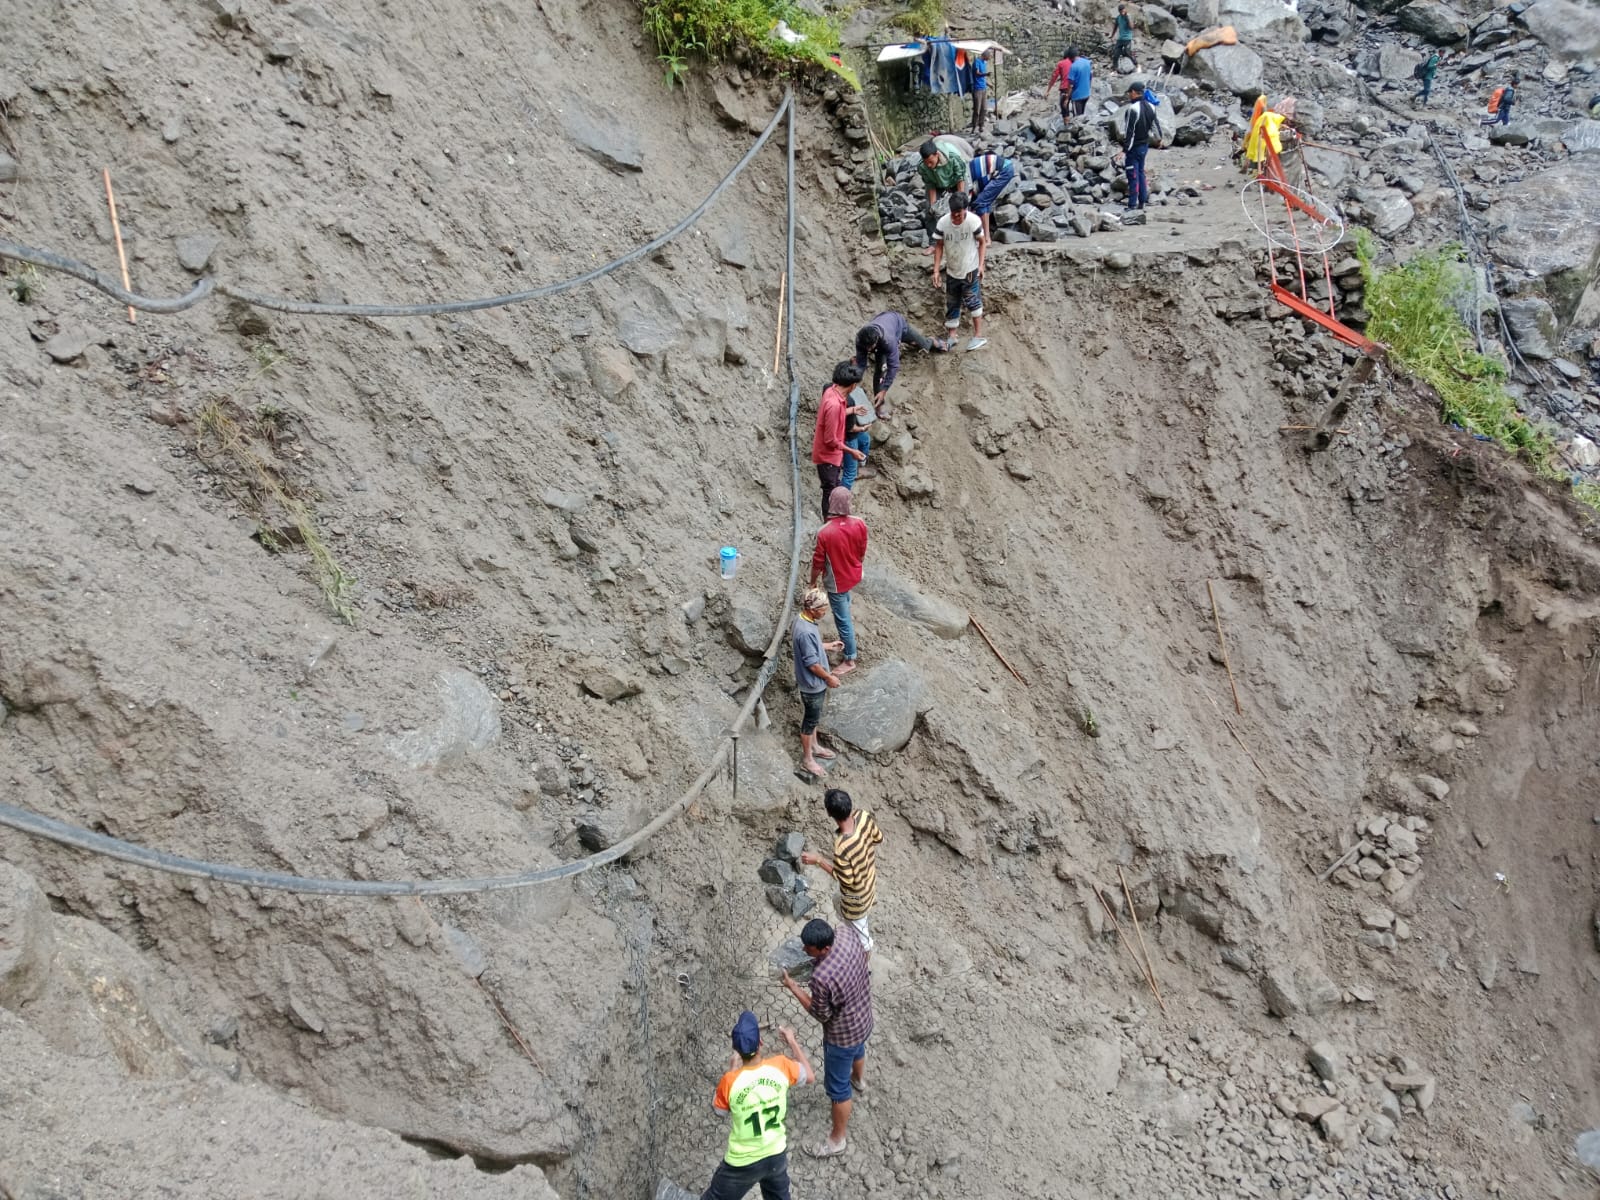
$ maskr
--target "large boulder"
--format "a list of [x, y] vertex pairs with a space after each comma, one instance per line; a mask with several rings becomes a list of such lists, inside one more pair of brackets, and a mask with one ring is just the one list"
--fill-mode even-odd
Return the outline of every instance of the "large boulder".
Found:
[[1459, 11], [1437, 0], [1416, 0], [1398, 11], [1396, 18], [1399, 27], [1437, 45], [1451, 45], [1465, 40], [1469, 32], [1468, 22]]
[[1217, 24], [1232, 26], [1242, 38], [1273, 37], [1302, 41], [1308, 37], [1308, 30], [1300, 17], [1295, 3], [1286, 3], [1282, 0], [1217, 0]]
[[864, 566], [862, 579], [853, 594], [880, 605], [899, 617], [921, 624], [943, 639], [954, 639], [963, 635], [969, 623], [968, 612], [960, 606], [922, 591], [904, 579], [892, 568], [879, 562], [870, 561]]
[[1518, 349], [1525, 358], [1543, 360], [1554, 359], [1559, 338], [1559, 324], [1555, 312], [1547, 301], [1537, 296], [1504, 300], [1500, 306], [1508, 328]]
[[1379, 237], [1390, 238], [1404, 230], [1416, 216], [1413, 207], [1403, 192], [1397, 188], [1387, 187], [1357, 189], [1356, 196], [1368, 225]]
[[1504, 186], [1490, 212], [1489, 224], [1505, 227], [1493, 243], [1499, 261], [1541, 280], [1542, 288], [1558, 317], [1565, 322], [1575, 314], [1585, 292], [1600, 275], [1600, 190], [1594, 187], [1593, 162], [1586, 155], [1557, 163]]
[[909, 743], [919, 716], [931, 707], [932, 702], [922, 676], [904, 662], [892, 659], [862, 673], [846, 676], [841, 687], [830, 691], [822, 725], [826, 732], [868, 754], [900, 751]]
[[1590, 60], [1600, 57], [1600, 10], [1591, 5], [1576, 3], [1572, 0], [1537, 0], [1520, 14], [1524, 24], [1554, 57], [1567, 60]]
[[7, 863], [0, 862], [0, 1008], [16, 1010], [39, 995], [46, 983], [53, 954], [50, 907], [47, 899], [31, 877]]
[[1558, 137], [1570, 154], [1600, 153], [1600, 120], [1585, 118], [1571, 122]]
[[1175, 39], [1178, 34], [1177, 20], [1171, 12], [1154, 4], [1144, 4], [1143, 9], [1146, 31], [1152, 38], [1163, 39]]
[[1262, 58], [1245, 45], [1220, 45], [1201, 50], [1194, 55], [1194, 67], [1197, 75], [1223, 91], [1228, 92], [1247, 100], [1252, 100], [1264, 93], [1264, 75]]

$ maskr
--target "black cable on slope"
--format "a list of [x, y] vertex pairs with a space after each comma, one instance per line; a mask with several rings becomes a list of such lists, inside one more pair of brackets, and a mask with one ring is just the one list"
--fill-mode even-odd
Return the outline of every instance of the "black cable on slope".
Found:
[[165, 299], [148, 297], [128, 291], [94, 268], [59, 254], [0, 239], [0, 255], [77, 277], [122, 303], [144, 311], [166, 314], [180, 312], [197, 304], [214, 292], [256, 307], [300, 315], [356, 317], [415, 317], [444, 315], [501, 307], [560, 294], [593, 281], [655, 252], [689, 229], [744, 170], [770, 138], [792, 103], [790, 92], [751, 147], [694, 210], [666, 232], [607, 263], [575, 277], [523, 291], [474, 299], [413, 304], [336, 304], [298, 301], [204, 278], [185, 296]]
[[[571, 862], [504, 875], [433, 880], [366, 881], [309, 877], [216, 863], [148, 848], [0, 802], [0, 824], [28, 835], [153, 870], [226, 884], [314, 895], [362, 897], [456, 895], [516, 889], [572, 877], [622, 858], [674, 820], [728, 764], [734, 741], [749, 722], [776, 669], [791, 615], [799, 570], [803, 526], [797, 436], [799, 385], [792, 352], [795, 219], [795, 137], [792, 93], [788, 93], [759, 140], [721, 186], [679, 227], [663, 237], [674, 236], [697, 218], [716, 195], [745, 166], [787, 113], [786, 271], [791, 290], [784, 330], [789, 391], [788, 437], [791, 466], [793, 536], [790, 569], [781, 616], [754, 686], [711, 760], [686, 791], [647, 824], [607, 850]], [[658, 240], [611, 265], [632, 261], [664, 240]]]

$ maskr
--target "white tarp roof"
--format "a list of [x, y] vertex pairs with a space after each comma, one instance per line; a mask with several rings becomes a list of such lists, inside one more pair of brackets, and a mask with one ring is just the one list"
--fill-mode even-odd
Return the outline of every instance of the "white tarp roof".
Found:
[[[921, 56], [927, 44], [921, 40], [909, 43], [886, 46], [879, 53], [876, 61], [880, 63], [899, 61]], [[991, 40], [975, 39], [952, 40], [958, 49], [977, 54], [984, 54], [994, 48], [1010, 53], [999, 43]]]

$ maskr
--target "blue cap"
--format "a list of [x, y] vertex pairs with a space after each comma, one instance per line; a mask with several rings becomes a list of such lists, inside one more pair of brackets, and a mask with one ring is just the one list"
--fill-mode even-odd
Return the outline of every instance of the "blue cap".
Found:
[[720, 551], [720, 557], [723, 559], [732, 559], [738, 557], [738, 552], [736, 548], [732, 546], [723, 546]]
[[753, 1013], [747, 1010], [741, 1013], [732, 1031], [732, 1044], [735, 1051], [744, 1056], [753, 1055], [760, 1046], [760, 1029], [758, 1020]]

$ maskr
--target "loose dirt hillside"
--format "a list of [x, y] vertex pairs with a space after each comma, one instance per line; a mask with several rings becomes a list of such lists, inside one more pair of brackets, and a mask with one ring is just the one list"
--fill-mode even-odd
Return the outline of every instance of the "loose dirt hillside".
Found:
[[[1599, 1122], [1595, 687], [1600, 558], [1581, 512], [1489, 445], [1436, 426], [1431, 401], [1271, 308], [1230, 188], [1119, 238], [997, 251], [987, 277], [992, 343], [979, 353], [910, 360], [856, 509], [872, 527], [872, 572], [856, 604], [864, 664], [832, 701], [844, 739], [834, 776], [883, 822], [873, 1073], [843, 1160], [793, 1159], [797, 1192], [810, 1196], [1593, 1196], [1571, 1139]], [[783, 253], [783, 153], [775, 144], [687, 235], [649, 259], [554, 300], [443, 319], [309, 319], [216, 302], [138, 323], [86, 285], [46, 272], [26, 304], [1, 296], [0, 775], [8, 802], [149, 846], [265, 869], [361, 879], [486, 875], [576, 859], [640, 826], [699, 774], [743, 700], [784, 602], [791, 512], [786, 380], [770, 373]], [[0, 1196], [392, 1194], [645, 1198], [666, 1175], [697, 1191], [721, 1154], [723, 1128], [707, 1103], [740, 1007], [821, 1038], [773, 982], [769, 955], [799, 924], [769, 907], [756, 870], [783, 831], [826, 841], [819, 788], [794, 776], [794, 702], [783, 665], [765, 701], [771, 727], [741, 737], [738, 793], [723, 779], [634, 857], [570, 881], [469, 900], [324, 900], [164, 876], [0, 832], [0, 1037], [18, 1068], [0, 1086]], [[631, 6], [394, 4], [370, 12], [234, 0], [173, 10], [132, 1], [108, 11], [20, 9], [0, 87], [17, 181], [0, 189], [0, 236], [113, 264], [100, 167], [111, 166], [136, 289], [174, 295], [207, 269], [237, 285], [319, 301], [433, 301], [527, 289], [593, 268], [679, 220], [744, 152], [782, 92], [732, 67], [668, 91]], [[799, 86], [796, 330], [806, 531], [816, 526], [808, 408], [861, 320], [891, 306], [937, 325], [925, 257], [863, 233], [862, 176], [822, 84]], [[1095, 886], [1122, 912], [1120, 867], [1157, 966], [1163, 1014], [1106, 926]], [[812, 1088], [792, 1104], [795, 1147], [822, 1131], [827, 1102]], [[1183, 174], [1227, 168], [1222, 139], [1184, 151]], [[1339, 403], [1331, 450], [1282, 425], [1320, 425]], [[1028, 683], [1012, 678], [965, 621], [970, 611]], [[721, 544], [744, 555], [732, 586], [715, 578]], [[1240, 711], [1218, 658], [1217, 619], [1225, 627]]]

